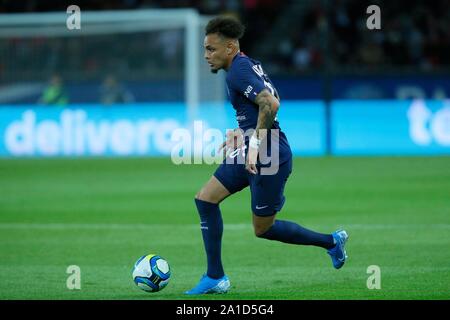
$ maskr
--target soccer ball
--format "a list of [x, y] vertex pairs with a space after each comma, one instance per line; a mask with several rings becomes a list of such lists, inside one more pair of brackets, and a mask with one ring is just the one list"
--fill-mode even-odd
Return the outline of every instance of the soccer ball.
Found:
[[171, 274], [169, 265], [167, 261], [161, 257], [153, 254], [148, 254], [150, 255], [145, 255], [139, 258], [135, 264], [133, 270], [132, 275], [134, 283], [141, 289], [147, 292], [156, 292], [162, 290], [168, 284]]

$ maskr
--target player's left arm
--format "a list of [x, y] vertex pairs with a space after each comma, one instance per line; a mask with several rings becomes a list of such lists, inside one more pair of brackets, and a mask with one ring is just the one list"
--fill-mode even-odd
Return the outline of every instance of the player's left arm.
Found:
[[280, 104], [278, 99], [274, 95], [270, 93], [268, 89], [264, 89], [257, 95], [254, 102], [258, 105], [259, 110], [257, 124], [255, 131], [250, 140], [248, 155], [247, 160], [246, 169], [251, 173], [256, 174], [257, 172], [256, 166], [259, 144], [265, 139], [275, 120]]
[[268, 89], [264, 89], [256, 96], [255, 101], [259, 108], [258, 118], [257, 125], [255, 130], [257, 138], [261, 141], [265, 139], [268, 130], [272, 128], [273, 123], [275, 119], [280, 105], [279, 100], [275, 96], [270, 93]]

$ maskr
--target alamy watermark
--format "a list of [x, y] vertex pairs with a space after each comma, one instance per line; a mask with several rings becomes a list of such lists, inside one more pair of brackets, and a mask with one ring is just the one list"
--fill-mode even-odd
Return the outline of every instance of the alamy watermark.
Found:
[[75, 5], [71, 5], [67, 7], [66, 13], [70, 15], [66, 18], [66, 25], [68, 30], [77, 30], [81, 29], [81, 11], [79, 6]]
[[[192, 131], [185, 128], [178, 128], [173, 131], [171, 135], [171, 140], [173, 144], [171, 151], [171, 159], [173, 163], [177, 165], [184, 164], [220, 164], [224, 162], [227, 164], [246, 164], [246, 159], [247, 147], [245, 142], [249, 140], [254, 134], [256, 130], [252, 129], [244, 131], [240, 129], [228, 129], [224, 142], [222, 130], [215, 128], [209, 128], [205, 130], [205, 126], [203, 121], [194, 121]], [[279, 150], [280, 146], [278, 129], [260, 129], [259, 134], [265, 136], [258, 149], [258, 156], [261, 175], [273, 175], [277, 173], [279, 168]]]
[[366, 285], [369, 290], [377, 289], [381, 289], [381, 270], [379, 266], [377, 265], [371, 265], [367, 267], [367, 274], [371, 274], [370, 275], [367, 280]]
[[69, 275], [66, 281], [66, 285], [67, 289], [72, 290], [80, 290], [81, 288], [81, 270], [79, 266], [75, 265], [71, 265], [67, 267], [66, 272]]
[[371, 15], [367, 18], [366, 25], [369, 30], [380, 30], [381, 28], [381, 10], [379, 6], [375, 5], [371, 5], [367, 8], [366, 13]]

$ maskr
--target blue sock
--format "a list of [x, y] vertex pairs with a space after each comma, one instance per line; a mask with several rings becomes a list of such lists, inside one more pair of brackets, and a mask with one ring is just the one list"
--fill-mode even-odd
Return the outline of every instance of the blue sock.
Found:
[[200, 217], [201, 228], [207, 259], [207, 273], [208, 277], [216, 279], [220, 278], [224, 276], [224, 272], [221, 260], [221, 242], [223, 230], [223, 223], [221, 213], [218, 204], [211, 203], [197, 199], [195, 201]]
[[287, 243], [293, 244], [310, 245], [322, 247], [326, 249], [330, 249], [335, 246], [333, 236], [330, 234], [323, 234], [312, 231], [305, 228], [293, 222], [280, 220], [276, 220], [274, 224], [263, 234], [259, 237], [271, 240], [275, 240]]

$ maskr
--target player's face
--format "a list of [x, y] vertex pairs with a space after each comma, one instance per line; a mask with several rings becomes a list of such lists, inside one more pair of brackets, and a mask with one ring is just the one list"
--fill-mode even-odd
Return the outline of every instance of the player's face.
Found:
[[210, 34], [205, 36], [204, 43], [205, 52], [204, 56], [208, 63], [211, 69], [211, 73], [217, 73], [220, 69], [225, 68], [228, 62], [227, 46], [227, 42], [223, 38], [216, 34]]

